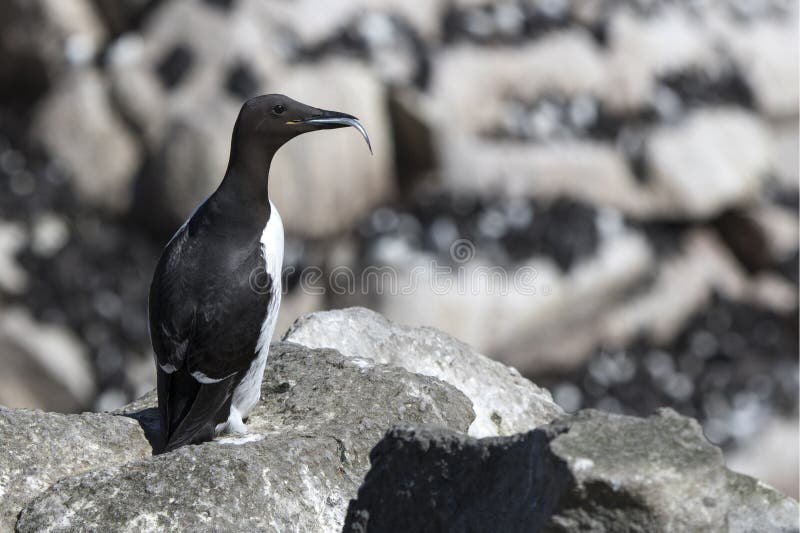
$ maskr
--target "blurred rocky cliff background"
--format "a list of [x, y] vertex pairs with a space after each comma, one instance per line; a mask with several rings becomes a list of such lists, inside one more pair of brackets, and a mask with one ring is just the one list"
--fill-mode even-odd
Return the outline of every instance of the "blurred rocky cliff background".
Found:
[[[314, 105], [349, 112], [362, 119], [373, 140], [374, 158], [352, 130], [308, 136], [287, 145], [273, 163], [271, 193], [287, 228], [285, 293], [278, 332], [302, 313], [357, 304], [370, 307], [399, 322], [437, 326], [548, 387], [565, 410], [589, 407], [629, 414], [648, 414], [663, 405], [699, 419], [708, 438], [726, 448], [728, 463], [797, 497], [798, 307], [798, 1], [788, 0], [260, 0], [5, 0], [0, 17], [0, 379], [0, 405], [69, 411], [113, 409], [151, 389], [154, 380], [147, 328], [147, 286], [160, 249], [193, 207], [213, 190], [224, 172], [233, 122], [244, 98], [277, 91]], [[466, 288], [458, 280], [499, 268], [509, 278], [522, 271], [532, 283], [491, 286], [491, 279]], [[386, 271], [396, 280], [416, 279], [413, 291], [387, 287]]]

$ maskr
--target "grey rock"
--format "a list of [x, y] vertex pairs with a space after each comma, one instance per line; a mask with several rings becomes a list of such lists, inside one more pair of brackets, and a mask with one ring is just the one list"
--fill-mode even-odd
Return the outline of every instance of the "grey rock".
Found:
[[371, 453], [372, 467], [359, 491], [358, 499], [351, 502], [344, 531], [552, 531], [556, 532], [601, 531], [628, 532], [693, 531], [779, 532], [797, 530], [798, 503], [750, 477], [734, 473], [724, 467], [721, 451], [705, 439], [697, 422], [665, 408], [649, 418], [635, 418], [587, 410], [522, 435], [475, 440], [435, 428], [417, 426], [392, 429]]
[[33, 133], [55, 157], [63, 161], [72, 173], [74, 189], [81, 200], [91, 205], [100, 206], [114, 212], [123, 212], [128, 208], [134, 175], [139, 165], [139, 145], [123, 121], [114, 110], [104, 79], [99, 72], [92, 68], [76, 70], [62, 80], [38, 106], [34, 120]]
[[41, 372], [57, 382], [78, 404], [87, 405], [94, 394], [96, 387], [86, 347], [69, 329], [64, 326], [39, 322], [24, 308], [13, 306], [0, 312], [0, 337], [26, 353], [29, 360], [37, 365]]
[[549, 392], [523, 377], [514, 369], [486, 357], [467, 345], [434, 328], [405, 326], [391, 322], [379, 314], [364, 308], [350, 308], [342, 310], [313, 313], [299, 318], [284, 336], [285, 340], [316, 348], [333, 348], [347, 355], [376, 363], [395, 365], [414, 373], [435, 377], [456, 387], [471, 400], [476, 416], [469, 430], [470, 435], [477, 437], [506, 435], [529, 430], [546, 423], [564, 413], [553, 401]]
[[66, 415], [33, 410], [0, 408], [0, 442], [4, 451], [0, 456], [0, 531], [12, 530], [20, 510], [35, 496], [63, 477], [79, 474], [97, 468], [119, 465], [148, 456], [152, 449], [136, 421], [126, 417], [87, 413], [76, 415]]
[[[313, 350], [290, 343], [273, 345], [262, 389], [262, 400], [250, 417], [248, 435], [224, 437], [203, 445], [180, 448], [173, 453], [147, 458], [121, 466], [114, 464], [59, 481], [24, 507], [16, 526], [18, 531], [64, 530], [125, 531], [174, 530], [208, 531], [340, 531], [349, 499], [353, 497], [368, 467], [368, 452], [388, 428], [400, 422], [441, 425], [455, 431], [465, 431], [474, 415], [466, 397], [443, 382], [384, 365], [367, 365], [331, 350]], [[152, 393], [124, 409], [150, 434], [158, 428], [155, 397]]]

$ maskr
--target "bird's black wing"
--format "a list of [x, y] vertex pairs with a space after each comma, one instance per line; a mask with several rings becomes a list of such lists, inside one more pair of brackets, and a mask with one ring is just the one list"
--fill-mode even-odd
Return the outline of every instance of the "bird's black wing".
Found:
[[249, 273], [257, 270], [263, 262], [259, 241], [232, 244], [229, 239], [209, 248], [207, 234], [204, 246], [200, 248], [198, 234], [204, 230], [191, 222], [173, 238], [165, 250], [156, 269], [150, 293], [150, 330], [157, 361], [159, 406], [164, 452], [185, 444], [203, 442], [212, 438], [216, 424], [226, 419], [233, 390], [254, 358], [257, 339], [271, 293], [267, 291], [254, 291], [249, 282]]

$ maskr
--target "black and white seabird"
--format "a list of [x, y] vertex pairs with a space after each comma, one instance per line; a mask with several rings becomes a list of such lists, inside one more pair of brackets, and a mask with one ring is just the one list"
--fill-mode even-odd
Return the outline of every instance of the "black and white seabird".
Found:
[[281, 218], [268, 196], [268, 177], [271, 160], [281, 146], [300, 134], [318, 130], [353, 126], [369, 141], [365, 130], [355, 117], [343, 113], [321, 110], [295, 101], [285, 96], [272, 94], [252, 98], [243, 105], [234, 126], [228, 168], [217, 190], [200, 204], [167, 244], [156, 267], [149, 294], [149, 321], [151, 338], [156, 357], [157, 386], [163, 453], [184, 445], [208, 441], [221, 432], [247, 432], [243, 421], [258, 402], [263, 375], [281, 298], [281, 274], [284, 239]]

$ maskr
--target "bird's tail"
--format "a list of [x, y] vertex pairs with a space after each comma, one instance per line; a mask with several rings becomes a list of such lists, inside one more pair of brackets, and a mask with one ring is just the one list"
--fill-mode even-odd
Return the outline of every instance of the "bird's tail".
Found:
[[212, 440], [217, 421], [221, 418], [219, 414], [230, 402], [234, 379], [233, 375], [217, 383], [200, 383], [192, 377], [186, 368], [182, 367], [169, 375], [158, 368], [158, 392], [161, 427], [162, 445], [158, 453], [164, 453], [188, 444], [196, 444]]

